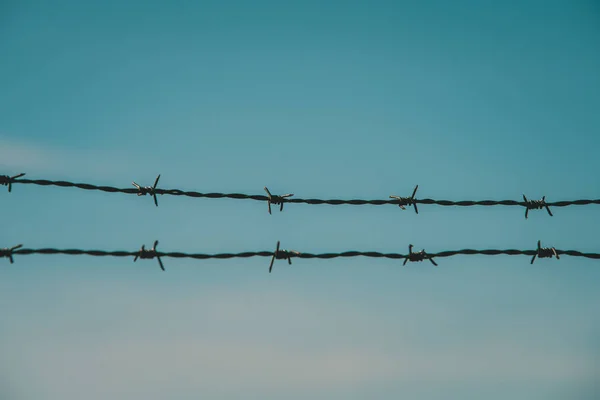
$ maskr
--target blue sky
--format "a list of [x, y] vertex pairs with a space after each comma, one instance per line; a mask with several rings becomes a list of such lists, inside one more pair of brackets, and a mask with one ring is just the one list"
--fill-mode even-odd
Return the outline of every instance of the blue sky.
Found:
[[[419, 184], [418, 196], [453, 200], [542, 198], [549, 201], [599, 197], [600, 9], [594, 1], [457, 2], [257, 1], [33, 2], [8, 0], [0, 4], [0, 174], [27, 172], [30, 178], [65, 179], [126, 187], [133, 181], [149, 186], [160, 172], [162, 188], [261, 194], [265, 184], [274, 193], [294, 193], [299, 197], [342, 198], [386, 198], [391, 194], [406, 196]], [[292, 266], [280, 261], [268, 275], [268, 259], [198, 261], [165, 259], [166, 273], [154, 261], [57, 256], [19, 256], [13, 265], [1, 260], [0, 397], [10, 399], [182, 399], [377, 398], [448, 399], [593, 399], [600, 389], [592, 383], [600, 378], [600, 268], [596, 261], [566, 257], [529, 264], [529, 257], [456, 257], [439, 260], [439, 267], [379, 259], [296, 260]], [[513, 207], [449, 208], [421, 206], [419, 215], [390, 206], [374, 207], [287, 205], [283, 213], [268, 214], [264, 202], [161, 197], [157, 209], [150, 198], [20, 185], [0, 194], [3, 210], [0, 246], [120, 249], [131, 250], [159, 239], [161, 251], [220, 252], [273, 249], [277, 240], [286, 248], [309, 252], [356, 250], [405, 252], [409, 243], [432, 252], [462, 248], [534, 248], [539, 238], [545, 246], [598, 252], [599, 206], [554, 208], [554, 217]]]

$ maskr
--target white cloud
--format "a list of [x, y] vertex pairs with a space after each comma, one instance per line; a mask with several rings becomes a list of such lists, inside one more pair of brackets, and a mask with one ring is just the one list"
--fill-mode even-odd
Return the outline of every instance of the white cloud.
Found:
[[35, 174], [47, 178], [47, 174], [58, 175], [65, 175], [79, 177], [96, 177], [120, 173], [129, 169], [137, 163], [131, 161], [131, 155], [110, 151], [87, 149], [78, 149], [37, 143], [21, 139], [8, 138], [0, 136], [0, 168], [14, 173], [25, 172], [30, 175]]
[[[44, 317], [30, 314], [30, 328], [20, 327], [18, 336], [4, 338], [3, 360], [11, 360], [11, 373], [17, 377], [18, 387], [32, 397], [71, 399], [79, 398], [96, 399], [111, 398], [144, 399], [165, 398], [175, 392], [212, 395], [227, 394], [234, 398], [243, 393], [276, 393], [296, 392], [308, 388], [326, 391], [404, 382], [420, 382], [428, 384], [477, 381], [488, 382], [534, 382], [543, 383], [591, 379], [592, 370], [588, 361], [567, 350], [532, 346], [534, 338], [526, 340], [510, 329], [475, 341], [449, 338], [445, 346], [430, 347], [427, 341], [403, 335], [401, 323], [389, 323], [358, 309], [352, 304], [328, 304], [323, 300], [270, 289], [239, 290], [213, 289], [191, 297], [187, 293], [162, 299], [151, 293], [112, 284], [111, 289], [91, 286], [70, 290], [59, 304], [44, 309]], [[371, 339], [369, 332], [387, 330], [387, 340]], [[427, 319], [436, 319], [435, 311], [424, 305], [419, 310], [427, 313]]]
[[55, 168], [58, 161], [52, 151], [21, 142], [10, 141], [0, 138], [0, 166], [11, 168], [15, 170], [29, 169], [38, 170], [46, 168]]

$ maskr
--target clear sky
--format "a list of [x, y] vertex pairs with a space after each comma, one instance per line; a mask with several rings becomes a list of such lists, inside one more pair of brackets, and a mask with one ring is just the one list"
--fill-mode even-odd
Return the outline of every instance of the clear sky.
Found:
[[[292, 193], [305, 198], [386, 198], [392, 194], [406, 196], [419, 184], [418, 196], [453, 200], [542, 198], [550, 201], [600, 197], [600, 7], [596, 1], [138, 1], [5, 1], [0, 2], [0, 174], [27, 173], [30, 178], [64, 179], [127, 187], [134, 181], [149, 186], [160, 172], [162, 188], [263, 194], [265, 184], [274, 193]], [[205, 261], [165, 259], [166, 273], [152, 260], [58, 256], [17, 256], [14, 265], [0, 259], [0, 398], [5, 399], [289, 399], [594, 399], [599, 395], [600, 367], [600, 263], [568, 257], [538, 260], [533, 266], [527, 256], [459, 256], [439, 260], [439, 269], [426, 262], [402, 267], [401, 261], [360, 258], [326, 261], [296, 259], [291, 267], [280, 261], [268, 275], [268, 259]], [[1, 192], [0, 247], [12, 246], [134, 250], [159, 238], [162, 251], [217, 252], [271, 250], [280, 239], [283, 247], [308, 252], [356, 250], [406, 252], [409, 243], [432, 252], [464, 248], [534, 249], [539, 238], [545, 246], [599, 252], [600, 206], [554, 208], [554, 218], [537, 209], [526, 221], [522, 207], [420, 207], [420, 215], [391, 206], [374, 207], [289, 205], [269, 216], [265, 202], [161, 197], [157, 209], [150, 198], [16, 184], [11, 194]]]

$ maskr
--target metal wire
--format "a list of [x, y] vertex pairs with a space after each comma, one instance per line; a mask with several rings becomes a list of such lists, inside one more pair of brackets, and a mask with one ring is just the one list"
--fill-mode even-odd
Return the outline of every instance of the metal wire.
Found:
[[45, 186], [71, 187], [86, 190], [100, 191], [112, 193], [134, 194], [140, 196], [150, 194], [158, 206], [156, 195], [187, 196], [185, 197], [219, 199], [226, 198], [243, 200], [268, 201], [270, 211], [270, 204], [280, 204], [280, 210], [283, 210], [283, 203], [300, 203], [316, 205], [324, 204], [337, 206], [342, 205], [398, 205], [403, 207], [407, 205], [414, 205], [417, 212], [416, 204], [447, 206], [458, 206], [462, 207], [471, 206], [521, 206], [526, 208], [526, 217], [529, 210], [545, 208], [551, 216], [549, 207], [562, 207], [574, 205], [583, 205], [600, 204], [600, 199], [584, 199], [550, 202], [546, 202], [544, 198], [540, 200], [528, 200], [523, 195], [524, 201], [508, 200], [483, 200], [477, 201], [469, 200], [457, 201], [428, 199], [415, 199], [416, 187], [412, 197], [390, 196], [392, 200], [338, 199], [315, 199], [287, 198], [291, 195], [276, 196], [252, 195], [236, 193], [205, 193], [193, 191], [185, 191], [177, 189], [164, 189], [156, 188], [158, 177], [154, 185], [144, 187], [134, 183], [135, 188], [119, 188], [108, 186], [101, 186], [85, 183], [77, 183], [66, 181], [56, 181], [41, 179], [16, 179], [22, 175], [11, 177], [4, 175], [0, 175], [0, 184], [7, 185], [26, 184]]
[[[523, 250], [509, 249], [503, 250], [489, 249], [483, 250], [467, 249], [444, 251], [433, 253], [421, 253], [424, 257], [415, 257], [415, 253], [411, 252], [407, 254], [393, 253], [385, 253], [369, 251], [353, 251], [322, 253], [301, 253], [294, 251], [279, 250], [279, 245], [275, 251], [265, 251], [209, 254], [205, 253], [165, 252], [156, 252], [155, 247], [151, 250], [119, 251], [43, 248], [38, 249], [20, 248], [16, 246], [11, 249], [0, 249], [0, 257], [11, 257], [17, 255], [30, 255], [34, 254], [53, 255], [59, 254], [68, 255], [86, 255], [98, 257], [129, 257], [152, 258], [157, 257], [201, 259], [225, 259], [259, 257], [271, 257], [275, 255], [277, 259], [288, 259], [292, 258], [309, 259], [327, 259], [357, 257], [397, 259], [406, 259], [410, 261], [421, 261], [425, 259], [449, 257], [457, 255], [486, 255], [490, 256], [501, 255], [516, 255], [539, 256], [541, 251], [545, 258], [544, 247], [536, 250]], [[574, 257], [582, 257], [592, 259], [600, 259], [600, 253], [585, 253], [573, 250], [561, 250], [555, 249], [557, 256], [566, 255]]]

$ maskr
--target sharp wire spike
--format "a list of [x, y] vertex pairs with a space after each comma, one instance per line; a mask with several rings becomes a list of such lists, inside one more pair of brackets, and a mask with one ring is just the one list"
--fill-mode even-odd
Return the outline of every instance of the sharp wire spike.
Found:
[[155, 240], [154, 244], [152, 248], [153, 249], [147, 250], [145, 249], [145, 245], [142, 245], [140, 250], [138, 251], [134, 257], [134, 262], [136, 262], [138, 258], [141, 259], [148, 259], [157, 258], [160, 267], [162, 271], [165, 271], [165, 269], [159, 254], [156, 249], [159, 242], [158, 240]]
[[25, 173], [19, 173], [19, 174], [12, 176], [4, 175], [0, 175], [0, 185], [4, 185], [7, 186], [9, 194], [11, 191], [12, 193], [12, 184], [19, 178], [26, 175]]
[[[159, 174], [156, 179], [154, 184], [152, 188], [152, 193], [154, 201], [156, 207], [158, 207], [158, 204], [156, 192], [156, 188], [159, 181], [161, 175]], [[161, 266], [162, 268], [162, 264], [161, 262]], [[160, 263], [160, 260], [159, 261]], [[164, 268], [163, 269], [164, 271]]]
[[413, 245], [409, 243], [409, 253], [405, 258], [403, 264], [404, 265], [406, 265], [407, 261], [416, 262], [421, 262], [425, 260], [426, 259], [428, 259], [433, 265], [438, 266], [438, 265], [433, 259], [433, 257], [426, 253], [426, 252], [425, 248], [418, 252], [413, 252]]
[[271, 204], [278, 205], [279, 203], [280, 207], [280, 212], [283, 211], [284, 206], [284, 202], [285, 202], [287, 198], [293, 196], [293, 194], [276, 195], [272, 195], [271, 193], [265, 185], [264, 189], [267, 194], [268, 211], [270, 215], [272, 213], [271, 208]]
[[546, 248], [541, 247], [541, 242], [539, 239], [537, 245], [537, 250], [534, 254], [532, 258], [530, 263], [533, 264], [536, 258], [552, 258], [553, 256], [557, 258], [558, 259], [560, 259], [559, 255], [555, 248], [554, 247]]
[[409, 259], [411, 254], [412, 254], [412, 250], [413, 246], [412, 244], [409, 244], [409, 254], [405, 259], [403, 265], [407, 265], [406, 264]]
[[268, 199], [268, 210], [269, 214], [272, 214], [271, 209], [271, 202], [272, 196], [270, 192], [266, 186], [264, 188], [265, 192], [266, 191]]
[[546, 203], [545, 198], [547, 196], [543, 196], [540, 200], [528, 200], [526, 196], [523, 193], [523, 197], [525, 204], [526, 209], [525, 212], [525, 217], [527, 220], [529, 210], [537, 209], [541, 209], [545, 208], [549, 215], [553, 216], [548, 204]]
[[418, 185], [416, 185], [411, 197], [407, 197], [395, 196], [391, 195], [390, 198], [398, 200], [398, 205], [402, 210], [406, 210], [406, 206], [414, 205], [413, 206], [415, 210], [416, 214], [418, 214], [418, 209], [415, 197], [418, 187]]
[[9, 259], [10, 264], [14, 264], [13, 252], [23, 246], [22, 244], [18, 244], [18, 245], [8, 248], [0, 249], [0, 257], [4, 257]]
[[278, 241], [276, 247], [275, 251], [276, 252], [272, 253], [271, 260], [269, 268], [269, 273], [271, 273], [274, 263], [275, 259], [287, 259], [289, 265], [293, 264], [292, 263], [291, 259], [293, 254], [294, 255], [299, 255], [302, 253], [292, 250], [288, 250], [280, 249], [280, 241]]
[[145, 196], [146, 194], [150, 194], [153, 198], [156, 207], [158, 207], [157, 195], [156, 190], [157, 185], [161, 176], [160, 173], [155, 180], [155, 181], [153, 186], [149, 186], [143, 187], [135, 182], [134, 180], [131, 185], [135, 186], [138, 191], [137, 195], [140, 196]]
[[412, 197], [413, 199], [413, 204], [416, 214], [418, 214], [418, 210], [417, 205], [415, 198], [416, 193], [418, 188], [418, 185], [416, 185], [415, 189], [414, 189]]
[[274, 262], [279, 251], [280, 245], [280, 241], [278, 241], [276, 247], [276, 249], [272, 256], [270, 265], [269, 269], [269, 273], [271, 273]]

